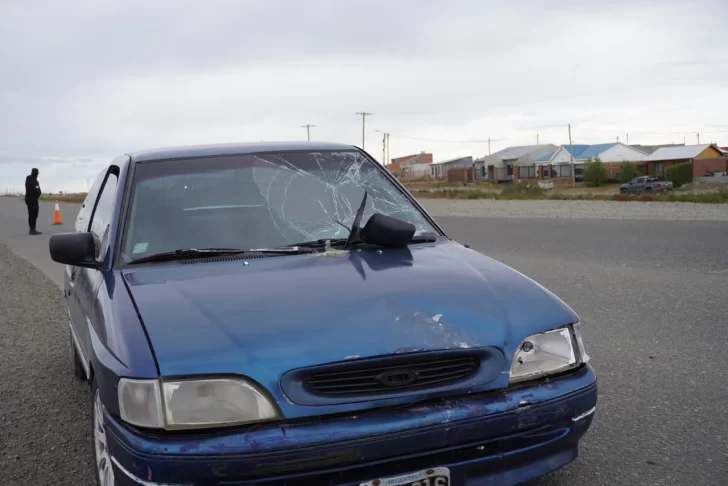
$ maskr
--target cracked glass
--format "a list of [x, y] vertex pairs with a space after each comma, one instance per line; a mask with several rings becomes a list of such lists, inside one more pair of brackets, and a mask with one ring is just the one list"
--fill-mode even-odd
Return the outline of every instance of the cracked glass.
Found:
[[368, 198], [361, 226], [376, 212], [408, 221], [416, 226], [416, 234], [437, 233], [424, 216], [397, 187], [392, 184], [371, 161], [358, 151], [334, 152], [292, 152], [159, 161], [138, 164], [135, 173], [128, 221], [122, 253], [132, 259], [149, 254], [185, 248], [272, 248], [303, 241], [333, 238], [346, 238], [366, 190]]

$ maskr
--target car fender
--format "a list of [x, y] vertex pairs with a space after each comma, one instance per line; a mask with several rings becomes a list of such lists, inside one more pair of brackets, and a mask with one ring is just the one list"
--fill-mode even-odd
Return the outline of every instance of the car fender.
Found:
[[104, 277], [98, 288], [91, 315], [87, 323], [91, 346], [89, 359], [105, 406], [113, 412], [118, 413], [117, 387], [120, 378], [127, 377], [154, 379], [159, 376], [157, 365], [146, 334], [133, 302], [120, 274], [114, 271], [104, 272]]

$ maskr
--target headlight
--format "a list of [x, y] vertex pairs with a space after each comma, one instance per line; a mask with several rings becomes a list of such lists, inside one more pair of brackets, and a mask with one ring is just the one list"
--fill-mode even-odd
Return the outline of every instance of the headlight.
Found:
[[533, 335], [528, 337], [521, 342], [513, 358], [510, 373], [510, 383], [522, 382], [565, 371], [578, 366], [588, 360], [580, 334], [580, 324]]
[[253, 385], [241, 379], [225, 378], [165, 381], [151, 380], [133, 380], [122, 378], [119, 384], [119, 399], [121, 418], [131, 424], [144, 427], [174, 429], [225, 426], [275, 419], [279, 416], [276, 407]]
[[155, 428], [160, 428], [164, 427], [161, 394], [158, 380], [138, 380], [122, 378], [119, 383], [118, 388], [118, 393], [120, 412], [121, 418], [128, 423], [142, 427]]

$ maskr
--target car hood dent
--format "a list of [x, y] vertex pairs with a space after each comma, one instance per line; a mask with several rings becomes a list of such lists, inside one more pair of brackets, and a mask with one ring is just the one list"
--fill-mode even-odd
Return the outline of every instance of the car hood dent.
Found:
[[162, 376], [239, 373], [258, 381], [280, 400], [284, 399], [277, 382], [283, 373], [296, 368], [383, 355], [432, 350], [494, 346], [502, 350], [509, 364], [515, 346], [529, 334], [577, 321], [577, 317], [566, 304], [538, 284], [506, 266], [450, 241], [401, 250], [354, 252], [337, 256], [305, 255], [210, 263], [155, 265], [123, 271], [150, 338]]

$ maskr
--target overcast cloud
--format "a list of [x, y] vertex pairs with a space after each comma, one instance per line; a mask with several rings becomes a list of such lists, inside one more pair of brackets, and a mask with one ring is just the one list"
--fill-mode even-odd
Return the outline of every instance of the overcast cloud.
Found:
[[364, 110], [375, 113], [367, 119], [366, 150], [381, 160], [382, 137], [375, 130], [391, 132], [391, 157], [431, 150], [437, 160], [460, 155], [486, 155], [490, 136], [492, 152], [510, 145], [535, 143], [537, 132], [542, 143], [568, 143], [567, 124], [571, 123], [576, 143], [623, 141], [646, 144], [696, 141], [728, 144], [728, 1], [520, 1], [516, 2], [396, 0], [218, 1], [57, 1], [3, 0], [0, 4], [0, 191], [20, 189], [31, 166], [40, 168], [43, 191], [84, 190], [103, 165], [120, 153], [159, 146], [244, 141], [306, 139], [304, 124], [313, 123], [312, 139], [361, 144], [361, 119], [353, 113]]

